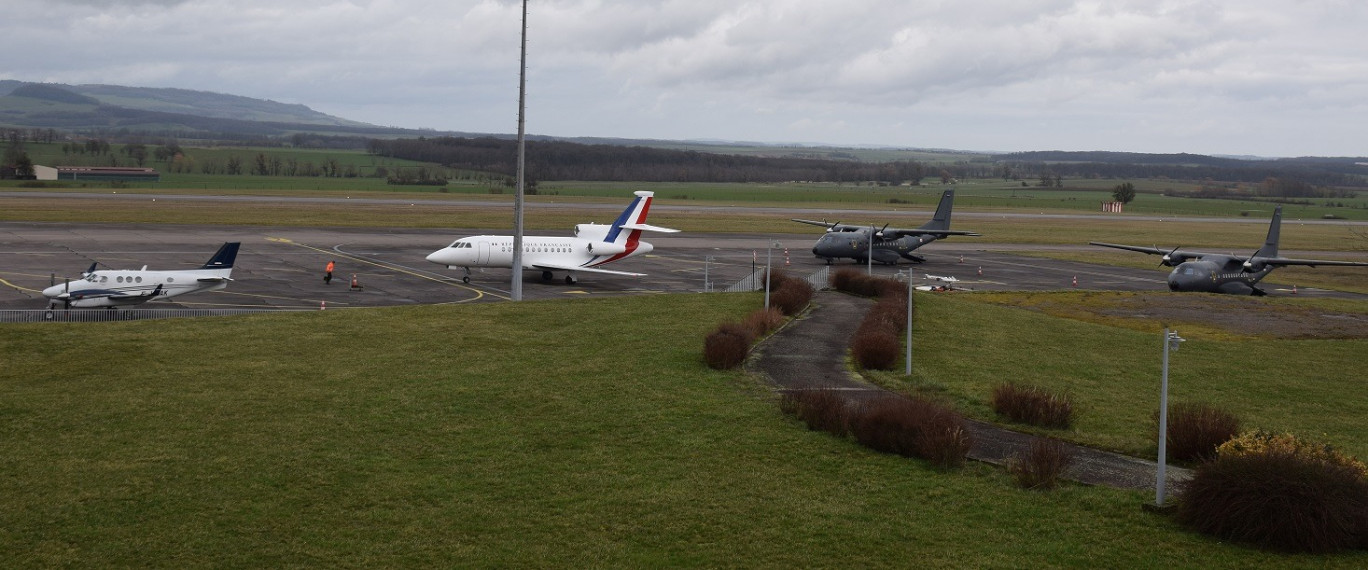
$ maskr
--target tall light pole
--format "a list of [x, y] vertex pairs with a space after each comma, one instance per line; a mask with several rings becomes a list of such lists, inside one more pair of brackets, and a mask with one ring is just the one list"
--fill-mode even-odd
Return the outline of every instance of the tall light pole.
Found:
[[906, 362], [905, 373], [909, 377], [912, 372], [912, 347], [913, 305], [913, 288], [912, 270], [910, 266], [907, 273], [908, 281], [906, 327], [906, 351], [905, 358]]
[[520, 301], [522, 297], [523, 226], [523, 220], [525, 172], [525, 127], [527, 20], [527, 0], [522, 1], [522, 19], [520, 49], [519, 96], [518, 109], [516, 188], [514, 206], [514, 224], [512, 274], [509, 298], [513, 301]]
[[1156, 479], [1156, 506], [1162, 507], [1165, 501], [1166, 481], [1166, 448], [1167, 430], [1169, 353], [1178, 351], [1179, 343], [1186, 341], [1175, 331], [1171, 331], [1166, 327], [1164, 331], [1164, 342], [1162, 362], [1161, 391], [1158, 444], [1158, 453]]
[[780, 242], [771, 242], [767, 248], [767, 258], [765, 280], [765, 286], [764, 307], [767, 311], [770, 306], [770, 298], [772, 275], [772, 264], [771, 266], [773, 248], [781, 246]]
[[874, 247], [874, 237], [875, 230], [873, 225], [870, 226], [871, 231], [868, 236], [867, 245], [867, 275], [872, 276], [872, 259]]

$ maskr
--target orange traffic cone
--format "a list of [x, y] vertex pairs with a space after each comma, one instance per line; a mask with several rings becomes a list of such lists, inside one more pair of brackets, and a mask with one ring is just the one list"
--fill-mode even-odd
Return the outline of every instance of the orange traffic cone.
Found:
[[1077, 277], [1076, 275], [1072, 277], [1072, 286], [1074, 287], [1078, 287], [1078, 282]]
[[325, 310], [326, 308], [326, 301], [320, 301], [320, 310]]
[[785, 248], [784, 251], [785, 262], [785, 266], [791, 266], [788, 248]]
[[963, 263], [964, 261], [964, 256], [961, 254], [959, 257], [959, 263]]
[[1296, 294], [1297, 292], [1297, 287], [1295, 284], [1293, 285], [1292, 294]]
[[356, 274], [354, 273], [352, 277], [350, 288], [353, 291], [359, 291], [363, 289], [359, 284], [358, 279]]
[[983, 270], [981, 266], [979, 266], [977, 271], [977, 275], [979, 276], [983, 276]]

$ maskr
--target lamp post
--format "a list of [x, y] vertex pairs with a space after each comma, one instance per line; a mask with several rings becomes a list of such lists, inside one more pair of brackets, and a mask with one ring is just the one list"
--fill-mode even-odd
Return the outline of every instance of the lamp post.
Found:
[[1175, 331], [1171, 331], [1166, 327], [1164, 331], [1164, 341], [1162, 362], [1161, 391], [1159, 418], [1158, 452], [1156, 478], [1156, 506], [1162, 507], [1165, 501], [1166, 481], [1166, 448], [1167, 430], [1169, 353], [1177, 351], [1180, 343], [1186, 341]]
[[909, 266], [907, 273], [908, 288], [906, 304], [907, 304], [906, 325], [906, 351], [905, 358], [906, 362], [905, 371], [906, 376], [910, 376], [912, 372], [912, 354], [913, 300], [913, 288], [912, 270]]
[[765, 280], [765, 286], [764, 307], [767, 311], [770, 307], [771, 277], [772, 270], [771, 268], [772, 252], [775, 247], [781, 247], [780, 242], [772, 241], [767, 248], [767, 258]]
[[520, 301], [522, 297], [522, 269], [524, 228], [523, 223], [525, 171], [525, 128], [526, 78], [527, 18], [527, 0], [522, 1], [522, 26], [520, 48], [519, 97], [518, 108], [516, 189], [514, 204], [514, 223], [512, 277], [510, 288], [510, 297], [512, 301]]
[[872, 258], [874, 247], [874, 235], [875, 229], [873, 225], [871, 225], [867, 243], [867, 275], [872, 276]]

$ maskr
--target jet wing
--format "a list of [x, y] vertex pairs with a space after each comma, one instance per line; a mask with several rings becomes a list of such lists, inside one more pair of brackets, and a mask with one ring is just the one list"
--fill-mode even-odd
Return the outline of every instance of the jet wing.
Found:
[[540, 263], [529, 266], [533, 268], [543, 270], [553, 270], [577, 272], [585, 272], [614, 275], [636, 277], [641, 277], [647, 275], [642, 273], [638, 273], [618, 271], [571, 265]]
[[233, 280], [230, 278], [222, 277], [205, 277], [196, 279], [197, 282], [202, 283], [215, 283], [228, 282]]

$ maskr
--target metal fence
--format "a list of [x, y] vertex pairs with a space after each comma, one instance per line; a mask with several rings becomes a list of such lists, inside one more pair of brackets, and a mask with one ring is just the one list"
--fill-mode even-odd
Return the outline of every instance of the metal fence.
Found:
[[[723, 290], [723, 292], [743, 292], [760, 290], [764, 289], [764, 269], [758, 269], [751, 274]], [[825, 266], [820, 270], [803, 278], [816, 290], [821, 290], [829, 286], [828, 282], [831, 267]]]
[[0, 310], [0, 323], [69, 322], [89, 323], [189, 317], [228, 316], [274, 312], [294, 312], [313, 309], [284, 309], [264, 307], [260, 309], [250, 308], [183, 309], [63, 309], [37, 310]]

